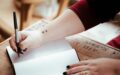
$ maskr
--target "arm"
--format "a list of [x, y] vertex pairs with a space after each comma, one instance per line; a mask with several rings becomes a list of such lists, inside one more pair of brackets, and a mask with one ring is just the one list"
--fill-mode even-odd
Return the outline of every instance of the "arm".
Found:
[[56, 40], [67, 36], [75, 34], [81, 32], [85, 30], [83, 25], [81, 21], [78, 17], [72, 10], [69, 9], [67, 10], [60, 16], [54, 20], [48, 25], [43, 29], [46, 29], [42, 31], [48, 30], [46, 31], [48, 32], [43, 33], [43, 40], [46, 41]]
[[[80, 0], [80, 1], [76, 3], [76, 4], [71, 7], [71, 11], [70, 9], [66, 10], [63, 14], [56, 19], [49, 24], [51, 25], [46, 26], [44, 31], [44, 28], [43, 31], [39, 31], [39, 33], [35, 32], [34, 31], [34, 35], [31, 33], [26, 35], [25, 33], [23, 37], [22, 35], [22, 39], [20, 39], [22, 47], [23, 45], [24, 47], [22, 48], [28, 48], [28, 45], [32, 42], [36, 43], [37, 44], [39, 44], [34, 41], [36, 40], [38, 43], [38, 41], [42, 43], [42, 42], [44, 43], [52, 40], [56, 40], [62, 38], [66, 36], [72, 35], [76, 33], [84, 31], [84, 30], [89, 28], [99, 23], [107, 20], [111, 18], [112, 17], [106, 18], [107, 17], [101, 14], [100, 15], [105, 17], [105, 19], [100, 17], [97, 13], [98, 11], [96, 10], [100, 8], [95, 8], [94, 8], [97, 0]], [[16, 49], [16, 46], [14, 42], [14, 38], [10, 40], [10, 44], [13, 49]], [[115, 12], [113, 15], [115, 15], [115, 14], [117, 9], [117, 11], [118, 11], [117, 7], [116, 7], [116, 11], [115, 9], [113, 12]], [[41, 34], [41, 32], [46, 31], [47, 29], [47, 32]], [[102, 6], [99, 11], [103, 11], [105, 10], [101, 10], [101, 8], [103, 8]], [[116, 3], [118, 3], [118, 2], [116, 2], [113, 4], [116, 6]], [[91, 5], [94, 5], [92, 8]], [[118, 1], [120, 0], [116, 0], [114, 1]], [[100, 3], [102, 4], [101, 1]], [[111, 0], [113, 1], [115, 0]], [[109, 13], [111, 13], [110, 11]], [[110, 16], [109, 14], [108, 16]], [[118, 6], [118, 4], [117, 5]]]
[[[66, 36], [72, 35], [77, 33], [94, 26], [102, 22], [108, 21], [109, 19], [113, 18], [118, 11], [120, 6], [118, 2], [119, 2], [118, 0], [114, 0], [107, 2], [109, 1], [104, 1], [104, 2], [100, 0], [81, 0], [72, 6], [66, 11], [56, 19], [48, 26], [45, 28], [48, 32], [44, 34], [43, 35], [44, 39], [48, 39], [43, 41], [47, 41], [54, 40], [65, 37]], [[107, 6], [106, 8], [106, 4], [108, 4]], [[114, 6], [111, 6], [112, 5]], [[55, 39], [52, 39], [53, 38]]]
[[[49, 41], [60, 39], [65, 37], [66, 36], [72, 35], [76, 33], [81, 32], [85, 30], [83, 25], [81, 21], [78, 17], [72, 10], [69, 9], [67, 10], [61, 15], [50, 23], [50, 24], [45, 26], [39, 30], [35, 31], [22, 32], [21, 35], [20, 42], [21, 40], [20, 45], [20, 47], [23, 49], [34, 47], [36, 47], [38, 45], [45, 43]], [[15, 39], [13, 36], [10, 40], [10, 45], [15, 52], [17, 48], [16, 49]]]

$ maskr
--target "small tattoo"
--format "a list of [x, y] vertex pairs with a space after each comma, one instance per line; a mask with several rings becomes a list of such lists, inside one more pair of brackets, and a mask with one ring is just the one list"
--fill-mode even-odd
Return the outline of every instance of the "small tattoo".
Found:
[[44, 31], [41, 32], [44, 34]]

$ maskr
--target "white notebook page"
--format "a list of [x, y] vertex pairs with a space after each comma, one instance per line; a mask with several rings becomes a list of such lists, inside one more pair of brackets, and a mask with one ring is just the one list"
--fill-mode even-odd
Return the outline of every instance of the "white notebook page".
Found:
[[62, 40], [54, 41], [50, 42], [39, 47], [39, 48], [28, 50], [28, 51], [24, 53], [25, 54], [20, 56], [22, 57], [18, 57], [16, 53], [9, 47], [7, 47], [7, 50], [11, 60], [12, 60], [13, 64], [15, 69], [16, 75], [62, 75], [62, 73], [66, 70], [66, 66], [70, 64], [77, 63], [79, 61], [77, 57], [77, 55], [74, 49], [72, 49], [72, 48], [69, 44], [65, 39], [60, 39]]
[[66, 66], [70, 64], [74, 64], [79, 62], [79, 61], [76, 54], [75, 50], [71, 49], [73, 50], [69, 50], [57, 53], [52, 55], [48, 55], [48, 56], [35, 59], [22, 62], [18, 63], [16, 63], [14, 64], [16, 73], [16, 75], [63, 75], [63, 72], [66, 71]]

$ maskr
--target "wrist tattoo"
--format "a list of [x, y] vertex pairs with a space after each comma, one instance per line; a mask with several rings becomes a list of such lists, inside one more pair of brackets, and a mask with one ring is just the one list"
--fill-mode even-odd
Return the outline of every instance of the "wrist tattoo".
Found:
[[48, 30], [44, 28], [47, 26], [44, 24], [42, 24], [41, 27], [42, 34], [43, 34], [47, 32], [48, 32]]
[[43, 31], [42, 32], [43, 35], [45, 33], [49, 31], [45, 30]]

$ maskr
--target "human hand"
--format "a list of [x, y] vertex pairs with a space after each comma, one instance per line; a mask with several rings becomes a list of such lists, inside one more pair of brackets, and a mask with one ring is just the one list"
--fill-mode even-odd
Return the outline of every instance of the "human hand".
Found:
[[119, 65], [120, 63], [120, 62], [117, 61], [119, 60], [107, 58], [100, 58], [98, 59], [89, 60], [78, 62], [80, 63], [70, 65], [69, 64], [68, 69], [65, 73], [64, 71], [64, 75], [120, 75], [118, 74], [117, 74], [120, 70], [119, 70], [116, 68], [120, 67]]
[[[20, 32], [19, 37], [20, 35], [19, 42], [20, 40], [19, 47], [23, 50], [30, 48], [33, 48], [41, 44], [42, 42], [41, 43], [42, 39], [42, 35], [39, 31], [35, 30], [33, 31], [26, 31]], [[16, 53], [17, 48], [15, 42], [15, 36], [12, 36], [10, 40], [9, 41], [11, 47]]]

